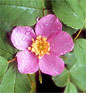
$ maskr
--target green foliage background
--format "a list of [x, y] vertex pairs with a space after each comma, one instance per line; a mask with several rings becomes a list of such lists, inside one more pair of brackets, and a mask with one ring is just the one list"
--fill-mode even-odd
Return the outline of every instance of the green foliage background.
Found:
[[[15, 49], [10, 42], [9, 35], [11, 30], [16, 26], [33, 26], [37, 23], [36, 22], [37, 17], [43, 17], [43, 11], [45, 15], [52, 13], [56, 15], [59, 18], [63, 25], [63, 30], [67, 32], [72, 36], [78, 31], [81, 29], [85, 31], [85, 35], [86, 35], [86, 0], [0, 0], [0, 93], [10, 93], [8, 92], [15, 93], [19, 93], [17, 92], [24, 93], [31, 92], [32, 89], [30, 80], [27, 75], [21, 74], [17, 71], [16, 64], [12, 63], [13, 64], [8, 64], [7, 62], [12, 59], [13, 59], [18, 50]], [[65, 93], [76, 93], [81, 92], [85, 93], [86, 91], [86, 36], [81, 36], [74, 42], [74, 48], [72, 52], [65, 55], [64, 56], [64, 61], [67, 66], [62, 74], [54, 77], [52, 77], [52, 79], [57, 86], [62, 87], [66, 86], [65, 91]], [[35, 83], [35, 75], [33, 75], [33, 79], [31, 75], [31, 77]]]

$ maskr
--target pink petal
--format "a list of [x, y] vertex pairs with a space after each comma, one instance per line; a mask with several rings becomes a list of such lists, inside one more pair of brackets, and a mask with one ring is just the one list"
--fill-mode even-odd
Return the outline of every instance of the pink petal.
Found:
[[11, 39], [12, 42], [15, 47], [20, 50], [24, 50], [25, 49], [29, 46], [30, 46], [31, 42], [32, 42], [32, 38], [36, 37], [35, 36], [35, 34], [32, 28], [28, 27], [29, 26], [23, 27], [19, 26], [19, 27], [14, 28], [12, 32]]
[[17, 55], [18, 69], [20, 73], [28, 74], [31, 73], [35, 73], [38, 69], [38, 58], [34, 55], [36, 54], [32, 53], [28, 50], [23, 50], [25, 51], [18, 52]]
[[47, 41], [50, 42], [50, 48], [52, 53], [54, 53], [59, 56], [63, 55], [71, 51], [72, 51], [74, 44], [73, 46], [73, 41], [70, 35], [66, 32], [63, 32], [63, 31], [58, 34], [55, 34]]
[[42, 72], [46, 74], [48, 74], [52, 76], [55, 76], [62, 73], [64, 69], [64, 63], [62, 59], [57, 56], [56, 56], [52, 54], [48, 55], [46, 55], [39, 60], [39, 67]]
[[58, 32], [62, 31], [62, 25], [59, 20], [55, 15], [50, 14], [46, 16], [45, 16], [38, 21], [36, 25], [35, 30], [37, 35], [40, 35], [48, 37], [54, 33], [58, 33]]

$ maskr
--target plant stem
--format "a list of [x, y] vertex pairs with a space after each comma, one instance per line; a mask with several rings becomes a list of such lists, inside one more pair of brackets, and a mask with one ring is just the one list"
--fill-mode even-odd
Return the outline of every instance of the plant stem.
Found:
[[42, 83], [42, 77], [40, 69], [39, 70], [39, 81], [41, 85]]
[[31, 89], [30, 93], [35, 93], [36, 89], [36, 85], [35, 74], [29, 75], [31, 74], [27, 74], [28, 77], [31, 83]]
[[74, 39], [74, 41], [78, 38], [83, 28], [81, 28], [78, 33]]
[[15, 58], [7, 62], [10, 63], [16, 60], [16, 56]]
[[43, 17], [44, 15], [45, 7], [44, 9], [43, 7]]
[[86, 18], [85, 18], [83, 26], [79, 31], [78, 33], [74, 39], [74, 41], [78, 38], [81, 32], [85, 25], [86, 19]]

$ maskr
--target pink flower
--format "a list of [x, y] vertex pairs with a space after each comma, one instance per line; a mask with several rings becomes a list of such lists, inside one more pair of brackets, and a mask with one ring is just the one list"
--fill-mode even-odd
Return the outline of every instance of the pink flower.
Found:
[[17, 55], [18, 69], [20, 73], [26, 73], [24, 74], [34, 73], [40, 69], [43, 73], [48, 74], [54, 76], [55, 76], [63, 72], [64, 68], [64, 62], [59, 56], [63, 55], [71, 51], [72, 51], [73, 47], [73, 43], [72, 39], [68, 33], [62, 31], [62, 25], [58, 19], [55, 15], [50, 14], [46, 16], [45, 16], [38, 21], [35, 28], [35, 33], [32, 28], [27, 26], [23, 27], [19, 26], [13, 29], [11, 37], [11, 40], [13, 44], [17, 49], [21, 50], [21, 51], [17, 53]]

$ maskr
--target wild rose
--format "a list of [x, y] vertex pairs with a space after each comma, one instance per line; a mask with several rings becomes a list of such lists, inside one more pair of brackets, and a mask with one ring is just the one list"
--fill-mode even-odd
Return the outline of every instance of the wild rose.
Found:
[[38, 21], [35, 27], [35, 33], [31, 27], [25, 26], [26, 27], [19, 26], [13, 29], [11, 37], [11, 40], [13, 44], [17, 49], [22, 50], [18, 52], [17, 55], [18, 69], [20, 73], [28, 74], [30, 73], [34, 73], [40, 69], [43, 73], [48, 74], [54, 76], [55, 76], [62, 73], [64, 69], [64, 62], [59, 56], [63, 55], [71, 51], [72, 51], [73, 47], [73, 41], [71, 37], [67, 32], [63, 32], [62, 29], [62, 25], [59, 20], [55, 15], [50, 14], [46, 16], [45, 16]]

